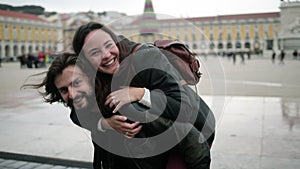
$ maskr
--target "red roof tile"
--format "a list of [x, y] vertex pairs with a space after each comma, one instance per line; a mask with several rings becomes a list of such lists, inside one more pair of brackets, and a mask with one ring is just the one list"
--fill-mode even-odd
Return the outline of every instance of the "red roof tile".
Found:
[[0, 10], [0, 16], [6, 17], [10, 17], [23, 19], [32, 20], [43, 22], [47, 22], [44, 19], [40, 18], [37, 16], [32, 14], [28, 14], [19, 12], [10, 11], [4, 10]]

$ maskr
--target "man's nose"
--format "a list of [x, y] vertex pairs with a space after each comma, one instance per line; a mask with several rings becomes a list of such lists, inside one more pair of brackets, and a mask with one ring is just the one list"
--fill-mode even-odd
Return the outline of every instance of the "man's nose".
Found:
[[74, 92], [72, 86], [69, 86], [68, 89], [68, 98], [70, 99], [74, 99]]

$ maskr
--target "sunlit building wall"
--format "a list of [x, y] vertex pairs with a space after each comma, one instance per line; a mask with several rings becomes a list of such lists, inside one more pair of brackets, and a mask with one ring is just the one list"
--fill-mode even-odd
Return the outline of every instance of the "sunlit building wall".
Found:
[[48, 52], [61, 51], [63, 48], [63, 35], [62, 26], [58, 24], [49, 22], [45, 20], [34, 15], [2, 10], [0, 10], [0, 39], [1, 43], [0, 48], [0, 57], [4, 60], [13, 59], [15, 60], [19, 55], [31, 53], [34, 54], [38, 52]]
[[273, 12], [271, 13], [238, 14], [236, 15], [224, 15], [208, 17], [164, 19], [159, 19], [159, 33], [155, 33], [152, 37], [138, 37], [140, 19], [126, 26], [118, 27], [114, 27], [117, 32], [127, 35], [133, 40], [138, 40], [144, 42], [151, 42], [155, 39], [168, 38], [177, 39], [186, 43], [197, 53], [210, 53], [234, 51], [250, 51], [258, 53], [265, 51], [279, 48], [278, 38], [278, 34], [280, 31], [280, 12]]

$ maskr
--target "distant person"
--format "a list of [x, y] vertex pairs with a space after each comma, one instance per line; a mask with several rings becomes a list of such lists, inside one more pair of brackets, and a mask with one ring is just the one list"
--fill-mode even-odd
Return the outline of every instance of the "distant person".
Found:
[[40, 67], [46, 67], [46, 56], [44, 52], [39, 52], [37, 57], [38, 57], [39, 68]]
[[244, 51], [241, 51], [240, 54], [241, 60], [241, 64], [245, 64], [245, 62]]
[[247, 51], [247, 56], [249, 61], [251, 58], [251, 52], [250, 51], [251, 50]]
[[280, 55], [280, 60], [279, 64], [284, 64], [284, 59], [286, 54], [284, 50], [282, 48]]
[[293, 56], [294, 59], [298, 59], [298, 52], [299, 51], [295, 50], [294, 49]]
[[237, 63], [236, 62], [236, 52], [231, 52], [233, 60], [233, 64]]
[[34, 61], [34, 57], [32, 53], [29, 53], [27, 57], [27, 68], [32, 68], [33, 63]]
[[23, 54], [18, 57], [18, 58], [20, 62], [20, 68], [22, 68], [26, 67], [26, 65], [27, 59], [25, 54]]
[[273, 51], [271, 59], [272, 57], [272, 63], [275, 63], [276, 53], [274, 49]]
[[33, 60], [34, 66], [35, 68], [39, 68], [39, 65], [38, 54], [37, 54], [33, 56]]

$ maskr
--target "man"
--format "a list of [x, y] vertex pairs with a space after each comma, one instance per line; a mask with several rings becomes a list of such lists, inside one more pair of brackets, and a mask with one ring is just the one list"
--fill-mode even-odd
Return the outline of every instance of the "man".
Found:
[[[94, 148], [94, 160], [93, 164], [95, 168], [108, 168], [116, 169], [117, 168], [128, 168], [132, 169], [137, 168], [165, 168], [167, 159], [169, 152], [164, 153], [149, 157], [137, 158], [130, 156], [131, 151], [127, 148], [131, 146], [134, 148], [140, 147], [143, 152], [148, 148], [152, 149], [156, 146], [147, 142], [147, 144], [143, 143], [142, 146], [134, 144], [127, 138], [113, 130], [107, 130], [110, 129], [105, 122], [105, 120], [101, 120], [101, 124], [99, 124], [99, 119], [103, 118], [99, 111], [97, 102], [95, 98], [95, 92], [93, 70], [90, 69], [91, 67], [81, 60], [75, 55], [71, 53], [64, 53], [55, 57], [50, 67], [46, 76], [42, 83], [35, 85], [25, 85], [23, 86], [38, 88], [45, 87], [45, 91], [43, 94], [45, 101], [51, 103], [56, 102], [60, 102], [66, 105], [76, 111], [72, 111], [71, 118], [74, 123], [91, 131]], [[184, 152], [182, 155], [186, 158], [192, 155], [197, 158], [197, 162], [192, 160], [187, 165], [191, 168], [200, 168], [209, 168], [210, 158], [209, 148], [207, 148], [207, 143], [199, 144], [203, 147], [196, 146], [195, 148], [194, 144], [187, 144], [189, 139], [184, 139], [177, 145], [189, 145], [187, 146], [179, 146], [180, 152]], [[153, 123], [153, 128], [157, 128], [157, 124], [160, 124], [159, 128], [166, 129], [172, 125], [171, 120], [164, 120], [157, 123]], [[141, 131], [142, 127], [133, 125], [129, 123], [123, 123], [129, 127], [133, 127], [131, 132], [136, 134]], [[192, 139], [198, 143], [199, 138], [197, 134], [190, 134], [187, 138]], [[111, 148], [125, 154], [121, 155], [110, 153]], [[125, 118], [121, 115], [115, 115], [111, 118]], [[99, 128], [105, 128], [107, 132], [99, 132]], [[195, 149], [197, 148], [198, 152], [192, 154], [188, 153]], [[174, 125], [178, 126], [173, 129], [180, 130], [181, 125]], [[197, 131], [193, 127], [190, 131]], [[174, 131], [174, 135], [178, 134], [177, 131]], [[182, 130], [187, 130], [184, 126]], [[150, 130], [155, 131], [155, 129], [147, 129]], [[147, 125], [151, 127], [151, 123]], [[101, 146], [107, 146], [104, 148]]]

